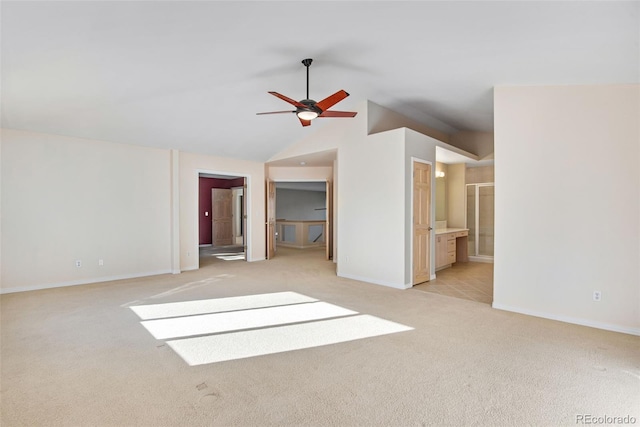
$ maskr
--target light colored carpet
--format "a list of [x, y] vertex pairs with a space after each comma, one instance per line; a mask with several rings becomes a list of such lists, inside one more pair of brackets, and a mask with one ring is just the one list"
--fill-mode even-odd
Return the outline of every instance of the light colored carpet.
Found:
[[[334, 263], [324, 261], [322, 251], [280, 249], [275, 260], [252, 263], [219, 260], [195, 272], [6, 295], [1, 296], [1, 426], [244, 426], [287, 425], [352, 426], [488, 425], [576, 425], [577, 415], [608, 416], [634, 416], [640, 424], [640, 338], [496, 310], [485, 304], [416, 290], [402, 291], [336, 277]], [[295, 292], [331, 304], [407, 326], [413, 330], [294, 351], [195, 366], [190, 366], [163, 341], [154, 339], [130, 306], [282, 292]]]

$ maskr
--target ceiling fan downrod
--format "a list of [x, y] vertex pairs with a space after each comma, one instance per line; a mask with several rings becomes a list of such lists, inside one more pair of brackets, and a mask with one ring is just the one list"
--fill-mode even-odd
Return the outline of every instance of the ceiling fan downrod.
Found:
[[309, 68], [313, 60], [311, 58], [307, 58], [307, 59], [302, 60], [302, 64], [306, 67], [307, 80], [306, 81], [306, 98], [307, 100], [310, 99], [309, 96]]

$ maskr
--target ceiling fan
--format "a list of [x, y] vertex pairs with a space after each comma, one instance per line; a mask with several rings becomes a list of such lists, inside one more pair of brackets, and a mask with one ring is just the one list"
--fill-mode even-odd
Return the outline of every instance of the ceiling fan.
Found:
[[350, 95], [346, 91], [341, 90], [318, 102], [309, 98], [309, 67], [312, 63], [312, 59], [308, 58], [301, 61], [306, 68], [307, 74], [307, 85], [306, 98], [300, 101], [296, 101], [292, 99], [273, 91], [267, 92], [295, 106], [297, 110], [289, 111], [281, 111], [257, 113], [259, 115], [289, 113], [296, 113], [303, 127], [304, 126], [309, 126], [312, 120], [318, 117], [324, 118], [329, 117], [355, 117], [357, 112], [335, 111], [328, 111], [328, 109], [345, 98]]

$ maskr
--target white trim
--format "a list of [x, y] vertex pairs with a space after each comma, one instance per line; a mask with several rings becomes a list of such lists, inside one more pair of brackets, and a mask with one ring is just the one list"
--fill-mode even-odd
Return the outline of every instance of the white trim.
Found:
[[[246, 191], [244, 195], [246, 202], [247, 209], [245, 213], [247, 217], [245, 235], [245, 244], [246, 248], [245, 255], [245, 261], [250, 262], [255, 261], [251, 258], [252, 248], [252, 243], [251, 236], [252, 232], [251, 221], [252, 208], [251, 203], [251, 176], [246, 173], [240, 173], [225, 171], [216, 171], [204, 169], [196, 169], [196, 194], [198, 194], [196, 198], [196, 215], [194, 227], [195, 227], [196, 244], [194, 253], [199, 254], [199, 180], [201, 174], [207, 174], [232, 177], [238, 178], [241, 177], [245, 179]], [[196, 270], [200, 268], [198, 255], [196, 262], [195, 268], [190, 267], [181, 271]]]
[[337, 276], [345, 278], [362, 282], [389, 287], [401, 290], [409, 289], [413, 286], [411, 285], [401, 284], [394, 283], [377, 280], [370, 278], [364, 277], [348, 274], [337, 273]]
[[20, 287], [6, 288], [0, 289], [0, 294], [5, 294], [39, 290], [73, 286], [85, 285], [118, 280], [138, 278], [173, 273], [171, 269], [158, 271], [132, 274], [130, 274], [102, 277], [91, 279], [83, 279], [65, 282]]
[[636, 328], [616, 325], [612, 324], [599, 322], [586, 319], [572, 317], [554, 314], [505, 305], [493, 302], [492, 306], [493, 308], [505, 311], [513, 312], [531, 316], [543, 318], [568, 323], [600, 329], [633, 335], [640, 336], [640, 328]]

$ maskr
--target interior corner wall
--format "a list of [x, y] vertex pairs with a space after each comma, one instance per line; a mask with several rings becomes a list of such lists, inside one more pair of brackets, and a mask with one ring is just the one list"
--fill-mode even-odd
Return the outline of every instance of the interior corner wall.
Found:
[[[3, 258], [1, 273], [2, 293], [88, 283], [171, 272], [171, 200], [170, 151], [92, 140], [8, 129], [2, 129], [2, 228], [1, 243]], [[76, 260], [81, 260], [81, 267], [76, 267]]]
[[[418, 159], [431, 163], [432, 178], [431, 195], [431, 223], [435, 225], [436, 215], [436, 196], [435, 181], [436, 159], [436, 146], [438, 142], [435, 138], [421, 134], [410, 129], [404, 129], [404, 166], [403, 170], [404, 178], [404, 231], [404, 280], [405, 288], [410, 288], [413, 284], [413, 203], [413, 160]], [[435, 226], [432, 227], [430, 242], [430, 271], [432, 278], [435, 274]]]
[[216, 173], [234, 176], [247, 176], [247, 211], [248, 219], [247, 230], [248, 248], [247, 261], [257, 261], [265, 259], [265, 164], [256, 162], [184, 152], [180, 152], [180, 186], [179, 190], [180, 198], [180, 258], [182, 271], [197, 269], [199, 265], [198, 197], [199, 193], [199, 173]]
[[[495, 93], [495, 225], [494, 307], [517, 312], [605, 329], [640, 335], [640, 129], [640, 85], [610, 86], [497, 87]], [[601, 291], [601, 301], [593, 301], [593, 291]]]
[[338, 151], [337, 224], [339, 228], [337, 235], [337, 246], [339, 253], [337, 268], [338, 276], [404, 289], [405, 280], [404, 261], [404, 242], [405, 196], [403, 190], [405, 184], [404, 167], [404, 129], [396, 130], [352, 139], [343, 144]]
[[370, 101], [368, 101], [367, 108], [367, 134], [373, 134], [401, 128], [408, 128], [420, 133], [438, 140], [442, 142], [448, 143], [450, 138], [448, 134], [417, 122], [405, 116], [387, 108]]
[[460, 131], [452, 134], [450, 138], [450, 144], [471, 153], [477, 155], [481, 160], [494, 153], [494, 134], [490, 132]]

